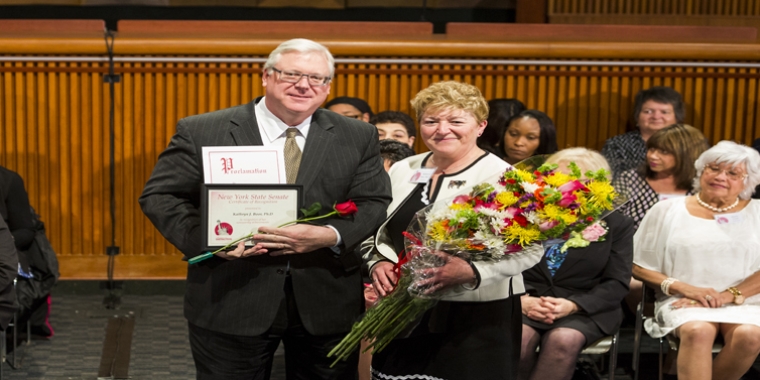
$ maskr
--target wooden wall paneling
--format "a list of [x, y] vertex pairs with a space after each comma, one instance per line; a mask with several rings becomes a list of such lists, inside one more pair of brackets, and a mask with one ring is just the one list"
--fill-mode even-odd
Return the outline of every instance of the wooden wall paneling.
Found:
[[744, 141], [752, 141], [760, 136], [760, 113], [760, 109], [757, 105], [760, 100], [760, 93], [757, 85], [758, 69], [749, 69], [748, 72], [756, 75], [747, 80], [747, 108], [744, 110], [745, 114], [746, 126], [747, 126], [744, 137]]
[[[737, 113], [738, 111], [737, 107], [739, 103], [738, 97], [741, 90], [737, 88], [736, 79], [732, 78], [727, 78], [725, 81], [725, 103], [724, 123], [721, 127], [726, 131], [727, 131], [726, 136], [731, 139], [740, 139], [742, 134], [740, 130], [744, 129], [740, 126], [741, 120]], [[736, 73], [736, 69], [730, 68], [724, 71], [731, 73]]]
[[[606, 76], [599, 77], [599, 91], [597, 103], [598, 107], [597, 117], [598, 119], [596, 123], [594, 123], [597, 127], [596, 138], [596, 142], [595, 146], [601, 148], [604, 143], [604, 137], [608, 135], [608, 127], [610, 123], [611, 98], [613, 94], [610, 83], [610, 78]], [[610, 67], [602, 67], [600, 70], [605, 74], [610, 72]]]
[[578, 85], [577, 100], [573, 108], [577, 109], [578, 113], [578, 117], [575, 122], [576, 124], [575, 145], [587, 145], [587, 131], [589, 127], [589, 113], [590, 82], [591, 78], [584, 76], [578, 76]]
[[557, 87], [558, 89], [556, 93], [557, 103], [557, 107], [554, 109], [549, 109], [547, 113], [550, 118], [554, 121], [558, 134], [558, 146], [564, 147], [569, 146], [566, 137], [566, 128], [568, 117], [568, 108], [560, 106], [567, 102], [568, 98], [567, 94], [568, 82], [568, 76], [563, 74], [568, 70], [568, 66], [560, 66], [558, 71], [564, 73], [558, 76], [557, 81], [558, 82]]
[[[705, 87], [704, 79], [698, 77], [693, 79], [694, 85], [694, 95], [690, 103], [692, 106], [692, 113], [691, 118], [693, 126], [701, 130], [705, 133], [703, 117], [703, 113], [697, 110], [702, 110], [704, 106], [704, 85]], [[703, 73], [705, 69], [701, 68], [696, 68], [696, 73]], [[708, 136], [705, 134], [706, 138]]]
[[[417, 94], [416, 93], [412, 94], [414, 90], [410, 79], [410, 75], [406, 74], [401, 76], [400, 81], [399, 93], [398, 100], [398, 105], [393, 109], [410, 114], [410, 101], [412, 96]], [[407, 70], [411, 69], [409, 65], [401, 65], [400, 68], [402, 70]]]
[[[61, 212], [57, 222], [61, 225], [60, 232], [61, 249], [64, 253], [73, 254], [72, 246], [73, 234], [70, 216], [72, 212], [70, 199], [72, 194], [71, 171], [73, 169], [71, 157], [70, 142], [71, 129], [70, 116], [71, 110], [69, 101], [71, 96], [71, 90], [69, 80], [71, 76], [67, 73], [61, 73], [58, 77], [58, 92], [57, 96], [59, 112], [58, 137], [57, 141], [59, 149], [59, 161], [60, 169], [58, 174], [59, 178], [59, 192], [58, 196], [59, 208]], [[71, 68], [72, 65], [62, 64]]]
[[[83, 102], [84, 95], [83, 91], [82, 80], [85, 74], [83, 73], [72, 72], [69, 78], [70, 86], [69, 94], [70, 120], [70, 133], [66, 136], [69, 141], [67, 148], [70, 152], [70, 162], [69, 166], [70, 176], [70, 196], [68, 199], [71, 205], [71, 213], [69, 219], [72, 237], [71, 242], [71, 252], [74, 254], [83, 254], [82, 238], [83, 234], [82, 226], [83, 210], [82, 197], [84, 190], [82, 183], [83, 177], [82, 172], [87, 169], [83, 166], [83, 155], [87, 154], [82, 149], [82, 140], [84, 136], [82, 130], [84, 126], [81, 116], [81, 112], [82, 108], [87, 106]], [[80, 64], [72, 62], [72, 66], [79, 66]]]
[[[148, 159], [149, 150], [148, 146], [154, 137], [156, 129], [155, 112], [157, 106], [156, 81], [157, 73], [151, 72], [141, 74], [142, 90], [135, 92], [139, 99], [138, 105], [141, 110], [137, 109], [139, 121], [134, 134], [134, 148], [130, 151], [127, 162], [131, 164], [129, 201], [125, 203], [125, 211], [133, 215], [133, 226], [128, 226], [133, 240], [125, 242], [123, 250], [127, 253], [133, 255], [139, 255], [145, 252], [141, 247], [141, 237], [143, 231], [147, 231], [152, 225], [147, 218], [143, 216], [138, 205], [137, 200], [142, 191], [145, 181], [139, 180], [147, 173], [151, 173], [154, 161]], [[140, 66], [153, 69], [157, 68], [157, 63], [144, 63]]]
[[[702, 129], [706, 136], [713, 144], [720, 140], [719, 131], [716, 131], [713, 126], [715, 121], [713, 112], [714, 108], [713, 106], [715, 101], [715, 80], [708, 76], [705, 80], [705, 85], [703, 95], [703, 103], [704, 105], [702, 109], [704, 125]], [[708, 68], [705, 72], [710, 73], [715, 72]], [[694, 112], [700, 112], [696, 108]]]
[[578, 106], [579, 88], [579, 77], [574, 73], [579, 68], [573, 64], [570, 68], [568, 84], [568, 95], [567, 102], [563, 105], [561, 104], [558, 106], [567, 108], [568, 110], [565, 128], [566, 132], [566, 144], [570, 144], [572, 146], [576, 146], [580, 143], [577, 141], [578, 131], [578, 122], [580, 110]]
[[[736, 139], [742, 142], [745, 138], [745, 132], [751, 128], [746, 122], [744, 111], [747, 107], [746, 101], [747, 95], [746, 90], [747, 80], [740, 80], [735, 83], [736, 88], [735, 95], [736, 109], [733, 111], [736, 119], [733, 126], [734, 128]], [[746, 73], [746, 69], [735, 70], [735, 72]]]
[[[600, 89], [600, 77], [593, 76], [588, 79], [588, 91], [587, 104], [588, 114], [586, 123], [580, 125], [580, 130], [583, 131], [581, 140], [585, 142], [585, 145], [595, 149], [600, 149], [604, 141], [599, 141], [601, 135], [599, 133], [600, 125], [601, 92], [607, 89]], [[593, 68], [593, 72], [597, 72], [601, 70], [598, 66]]]
[[[399, 89], [400, 91], [399, 75], [388, 75], [389, 79], [387, 91], [388, 97], [388, 101], [387, 105], [385, 109], [397, 110], [400, 108]], [[397, 70], [400, 66], [396, 64], [393, 64], [388, 66], [392, 70]]]
[[[547, 111], [557, 109], [558, 99], [558, 92], [557, 88], [558, 82], [558, 77], [553, 75], [547, 78], [547, 87], [545, 95], [547, 97], [546, 101], [546, 105], [543, 109]], [[553, 116], [556, 116], [552, 119], [555, 124], [555, 129], [557, 128], [557, 124], [556, 115]], [[557, 69], [556, 65], [554, 68]]]

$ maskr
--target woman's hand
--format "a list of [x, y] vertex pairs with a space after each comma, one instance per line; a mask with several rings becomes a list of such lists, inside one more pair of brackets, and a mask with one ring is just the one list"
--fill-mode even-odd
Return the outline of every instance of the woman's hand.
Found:
[[544, 306], [540, 298], [525, 295], [521, 297], [522, 313], [529, 318], [536, 321], [548, 324], [552, 324], [553, 320], [550, 315], [552, 310]]
[[472, 267], [466, 261], [459, 257], [453, 256], [441, 251], [431, 251], [430, 253], [439, 257], [445, 264], [439, 267], [422, 269], [415, 272], [416, 274], [423, 279], [417, 282], [417, 286], [428, 287], [425, 294], [431, 294], [440, 291], [449, 287], [465, 284], [473, 284], [476, 280], [476, 276]]
[[579, 309], [577, 305], [573, 302], [569, 300], [564, 298], [560, 298], [550, 297], [541, 297], [540, 299], [541, 305], [550, 310], [549, 317], [553, 320], [557, 320], [565, 317], [578, 311]]
[[384, 297], [393, 290], [397, 283], [398, 279], [394, 271], [394, 263], [387, 261], [380, 261], [373, 266], [371, 275], [373, 288], [379, 297]]
[[695, 306], [690, 301], [695, 301], [703, 307], [716, 308], [721, 307], [724, 303], [719, 291], [712, 288], [706, 288], [696, 287], [689, 284], [678, 281], [670, 285], [670, 294], [681, 294], [685, 298], [677, 301], [670, 305], [678, 307], [686, 307]]

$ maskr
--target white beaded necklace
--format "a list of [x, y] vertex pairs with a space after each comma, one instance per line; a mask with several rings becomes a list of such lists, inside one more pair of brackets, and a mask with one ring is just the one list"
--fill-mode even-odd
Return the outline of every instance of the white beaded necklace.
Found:
[[714, 212], [721, 213], [732, 209], [738, 205], [739, 203], [739, 198], [737, 197], [734, 203], [726, 207], [722, 208], [720, 208], [714, 207], [701, 200], [701, 199], [698, 192], [695, 196], [698, 203], [702, 206]]

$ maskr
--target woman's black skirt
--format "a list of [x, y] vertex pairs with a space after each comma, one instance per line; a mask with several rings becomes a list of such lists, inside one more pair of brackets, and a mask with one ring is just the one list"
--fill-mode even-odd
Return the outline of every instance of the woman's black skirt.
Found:
[[425, 316], [409, 337], [394, 340], [381, 352], [374, 355], [372, 363], [372, 378], [380, 380], [393, 380], [397, 379], [412, 380], [490, 380], [515, 379], [519, 360], [522, 330], [521, 305], [519, 295], [505, 299], [487, 302], [455, 302], [441, 301], [432, 309], [427, 311]]

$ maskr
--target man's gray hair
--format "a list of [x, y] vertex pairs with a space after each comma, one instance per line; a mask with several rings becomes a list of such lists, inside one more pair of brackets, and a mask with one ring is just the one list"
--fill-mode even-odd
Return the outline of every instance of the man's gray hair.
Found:
[[278, 63], [283, 53], [297, 52], [303, 54], [314, 53], [318, 53], [323, 54], [329, 66], [330, 70], [329, 76], [332, 78], [334, 74], [334, 59], [327, 47], [311, 40], [300, 38], [296, 38], [284, 42], [272, 51], [264, 65], [264, 70], [270, 72], [273, 67]]
[[757, 185], [760, 184], [760, 153], [750, 147], [730, 141], [725, 140], [718, 143], [701, 154], [695, 162], [695, 167], [697, 172], [693, 184], [695, 193], [700, 191], [700, 179], [706, 165], [713, 164], [727, 164], [733, 168], [744, 164], [748, 176], [744, 179], [744, 188], [738, 198], [745, 200], [751, 197]]

